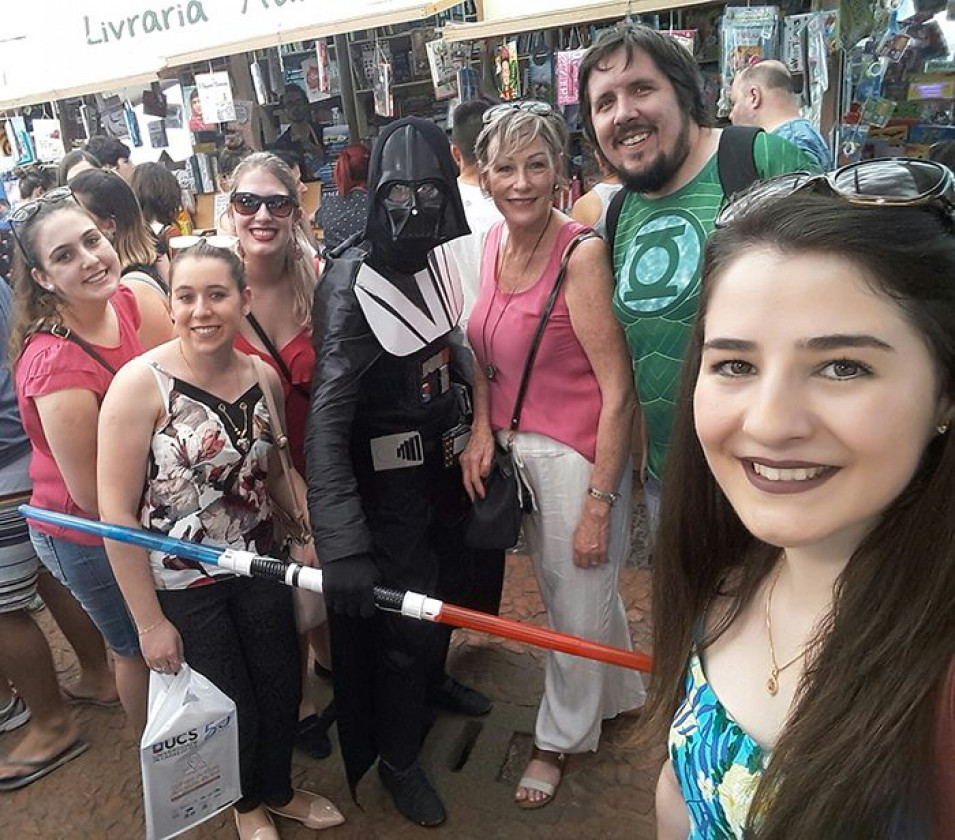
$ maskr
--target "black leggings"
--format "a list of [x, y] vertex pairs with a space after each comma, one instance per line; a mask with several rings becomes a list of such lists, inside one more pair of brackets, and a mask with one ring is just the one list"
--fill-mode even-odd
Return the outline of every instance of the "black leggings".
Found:
[[293, 795], [290, 778], [292, 750], [297, 726], [301, 689], [298, 640], [295, 631], [290, 588], [278, 583], [246, 578], [234, 578], [195, 589], [157, 591], [162, 611], [182, 635], [186, 663], [205, 676], [236, 703], [237, 710], [242, 798], [236, 805], [237, 811], [248, 812], [263, 803], [275, 806], [285, 805]]

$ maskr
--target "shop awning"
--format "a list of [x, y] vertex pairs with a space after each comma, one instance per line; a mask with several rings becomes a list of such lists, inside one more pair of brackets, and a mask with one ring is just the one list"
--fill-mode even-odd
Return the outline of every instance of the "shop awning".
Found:
[[544, 0], [522, 0], [520, 5], [522, 12], [519, 17], [506, 15], [507, 11], [513, 12], [515, 3], [509, 1], [507, 10], [497, 8], [496, 4], [485, 3], [485, 20], [473, 23], [449, 23], [442, 28], [442, 38], [448, 42], [470, 41], [516, 34], [611, 19], [622, 19], [628, 14], [637, 15], [701, 5], [712, 4], [713, 0], [601, 0], [577, 3], [572, 7], [555, 7]]
[[296, 41], [425, 18], [456, 5], [462, 0], [180, 0], [174, 3], [152, 3], [148, 0], [29, 0], [17, 4], [4, 19], [4, 33], [0, 38], [0, 110], [154, 81], [161, 69]]

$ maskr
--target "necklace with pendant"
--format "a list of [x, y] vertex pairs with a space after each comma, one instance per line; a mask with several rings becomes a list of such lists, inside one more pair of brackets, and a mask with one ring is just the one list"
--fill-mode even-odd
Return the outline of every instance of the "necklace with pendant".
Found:
[[232, 419], [228, 412], [227, 407], [224, 403], [220, 402], [218, 405], [219, 414], [227, 421], [235, 433], [236, 447], [244, 454], [248, 452], [250, 447], [249, 436], [249, 420], [250, 420], [247, 403], [243, 401], [239, 403], [239, 409], [242, 413], [243, 423], [241, 430], [238, 426]]
[[777, 572], [769, 588], [766, 602], [765, 619], [767, 628], [771, 667], [770, 676], [766, 684], [767, 691], [773, 697], [778, 693], [779, 685], [779, 675], [804, 657], [806, 653], [805, 647], [794, 657], [780, 667], [777, 662], [774, 646], [771, 615], [771, 603], [779, 572]]
[[[517, 291], [507, 293], [505, 301], [500, 311], [489, 336], [486, 336], [487, 318], [482, 325], [482, 341], [484, 356], [487, 362], [484, 368], [484, 374], [489, 381], [494, 381], [498, 373], [498, 368], [489, 358], [489, 347], [493, 345], [494, 338], [506, 311]], [[535, 256], [548, 229], [554, 212], [550, 210], [546, 221], [525, 264], [521, 273], [522, 280], [526, 274], [529, 266]], [[500, 268], [498, 272], [498, 280], [503, 276], [506, 262], [507, 252], [506, 246], [502, 252]], [[492, 295], [492, 301], [497, 295], [500, 286], [496, 281]]]
[[[239, 408], [242, 414], [243, 424], [241, 430], [228, 413], [226, 404], [220, 400], [217, 407], [218, 413], [229, 423], [235, 434], [235, 444], [237, 449], [244, 454], [248, 452], [251, 446], [249, 436], [250, 417], [247, 403], [243, 401], [239, 403]], [[181, 340], [179, 346], [180, 355], [195, 380], [194, 384], [199, 387], [199, 377], [184, 352]]]

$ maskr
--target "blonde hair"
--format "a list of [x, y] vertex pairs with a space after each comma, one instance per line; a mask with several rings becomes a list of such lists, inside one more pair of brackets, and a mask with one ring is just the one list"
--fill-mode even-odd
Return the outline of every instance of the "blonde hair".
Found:
[[539, 138], [544, 142], [551, 165], [555, 172], [558, 184], [563, 187], [566, 183], [566, 176], [561, 163], [568, 140], [568, 134], [565, 122], [557, 112], [544, 115], [515, 108], [498, 117], [483, 128], [475, 143], [475, 154], [482, 181], [497, 160], [508, 157], [525, 148]]
[[283, 274], [291, 278], [294, 299], [293, 304], [293, 316], [301, 327], [311, 327], [311, 313], [316, 277], [314, 265], [303, 242], [304, 236], [298, 229], [297, 221], [301, 212], [296, 180], [290, 169], [281, 159], [269, 152], [257, 152], [246, 156], [233, 172], [230, 199], [239, 191], [237, 187], [243, 177], [250, 172], [261, 169], [279, 181], [296, 204], [295, 223], [283, 265]]

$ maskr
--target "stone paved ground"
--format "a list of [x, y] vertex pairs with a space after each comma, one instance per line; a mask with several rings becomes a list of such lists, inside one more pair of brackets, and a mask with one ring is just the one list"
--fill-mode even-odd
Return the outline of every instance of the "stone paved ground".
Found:
[[[447, 804], [450, 818], [443, 827], [426, 831], [398, 817], [373, 771], [359, 785], [360, 808], [350, 801], [337, 752], [323, 762], [295, 754], [295, 784], [328, 795], [344, 811], [348, 822], [321, 835], [329, 840], [411, 840], [428, 836], [470, 840], [523, 840], [537, 837], [552, 840], [645, 840], [653, 837], [653, 788], [658, 764], [629, 744], [639, 726], [639, 713], [606, 723], [600, 752], [572, 758], [554, 802], [539, 811], [521, 811], [510, 800], [530, 748], [535, 711], [543, 683], [543, 651], [461, 630], [456, 634], [450, 671], [495, 698], [496, 707], [489, 717], [475, 721], [439, 715], [426, 743], [423, 759]], [[145, 836], [137, 750], [120, 711], [83, 707], [77, 713], [91, 749], [82, 757], [20, 792], [0, 794], [0, 840], [99, 838], [131, 840]], [[621, 585], [636, 648], [649, 650], [649, 570], [645, 567], [642, 520], [636, 519], [634, 557], [622, 574]], [[514, 555], [508, 559], [502, 615], [543, 624], [544, 614], [528, 559]], [[51, 640], [64, 684], [75, 676], [69, 651], [45, 610], [38, 617]], [[230, 811], [181, 836], [193, 840], [236, 837]], [[282, 838], [303, 840], [315, 834], [290, 821], [279, 821]], [[328, 686], [316, 678], [310, 687], [320, 702], [328, 693]], [[0, 735], [0, 755], [17, 734]]]

